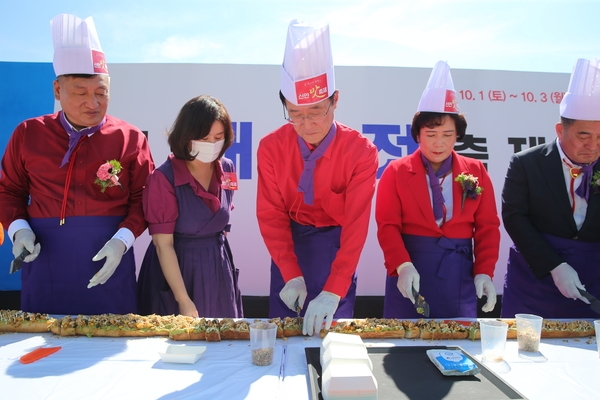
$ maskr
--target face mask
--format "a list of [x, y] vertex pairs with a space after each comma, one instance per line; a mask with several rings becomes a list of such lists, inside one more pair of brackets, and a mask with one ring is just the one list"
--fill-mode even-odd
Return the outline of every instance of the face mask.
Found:
[[202, 162], [206, 163], [210, 163], [217, 159], [222, 149], [224, 144], [224, 140], [216, 141], [218, 142], [213, 143], [202, 141], [196, 141], [192, 140], [192, 149], [190, 152], [191, 155], [196, 157], [196, 159]]

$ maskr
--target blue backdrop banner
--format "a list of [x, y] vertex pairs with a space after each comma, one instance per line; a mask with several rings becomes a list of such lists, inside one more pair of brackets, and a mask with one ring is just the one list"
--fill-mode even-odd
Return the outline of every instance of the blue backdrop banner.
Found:
[[[0, 74], [3, 78], [2, 90], [0, 92], [0, 150], [2, 155], [13, 131], [19, 123], [26, 119], [54, 112], [54, 102], [52, 81], [55, 77], [51, 63], [36, 63], [0, 62]], [[20, 280], [21, 276], [20, 272], [11, 275], [8, 273], [10, 264], [13, 257], [12, 252], [12, 243], [5, 233], [5, 242], [0, 248], [0, 290], [20, 290], [21, 286]]]

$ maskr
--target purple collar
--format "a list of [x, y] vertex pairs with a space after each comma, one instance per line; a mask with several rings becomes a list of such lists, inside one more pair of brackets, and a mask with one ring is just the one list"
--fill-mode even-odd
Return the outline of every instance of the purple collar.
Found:
[[593, 169], [598, 160], [596, 160], [589, 164], [578, 163], [573, 161], [565, 154], [565, 156], [572, 164], [576, 165], [580, 168], [583, 175], [582, 179], [579, 185], [575, 191], [576, 194], [587, 201], [588, 203], [590, 194], [591, 180], [594, 172]]
[[74, 149], [79, 141], [83, 136], [90, 135], [102, 128], [106, 121], [106, 117], [104, 117], [100, 124], [91, 127], [87, 127], [79, 131], [75, 130], [75, 129], [67, 120], [64, 111], [60, 111], [60, 120], [61, 124], [65, 130], [69, 135], [69, 147], [64, 157], [60, 166], [61, 168], [68, 163], [71, 155]]
[[421, 153], [422, 160], [429, 178], [432, 197], [432, 201], [434, 216], [436, 220], [444, 218], [444, 206], [445, 200], [440, 187], [439, 178], [450, 172], [452, 167], [452, 154], [443, 161], [438, 171], [434, 172], [429, 160]]
[[304, 166], [298, 185], [298, 192], [304, 193], [304, 203], [312, 206], [314, 201], [314, 171], [316, 167], [316, 161], [323, 156], [334, 139], [337, 127], [334, 121], [328, 133], [320, 144], [312, 151], [310, 149], [304, 140], [298, 134], [298, 142], [301, 154], [304, 161]]

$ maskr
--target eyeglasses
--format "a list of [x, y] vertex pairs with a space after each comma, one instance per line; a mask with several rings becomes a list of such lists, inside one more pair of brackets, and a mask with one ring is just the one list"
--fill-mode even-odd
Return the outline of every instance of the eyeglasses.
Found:
[[300, 125], [306, 120], [313, 122], [320, 122], [327, 116], [333, 102], [330, 102], [325, 113], [310, 113], [304, 116], [287, 116], [287, 110], [285, 106], [283, 107], [284, 113], [284, 119], [288, 121], [291, 125]]

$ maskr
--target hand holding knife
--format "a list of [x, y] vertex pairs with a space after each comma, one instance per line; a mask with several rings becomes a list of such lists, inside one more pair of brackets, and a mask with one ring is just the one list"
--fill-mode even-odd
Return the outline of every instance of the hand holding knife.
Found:
[[397, 288], [404, 297], [412, 301], [417, 312], [418, 313], [424, 315], [425, 317], [429, 317], [429, 306], [424, 300], [423, 296], [419, 295], [417, 288], [419, 287], [420, 281], [420, 275], [412, 263], [413, 262], [405, 262], [398, 267], [397, 270], [398, 275]]
[[22, 267], [23, 260], [30, 254], [32, 253], [25, 248], [24, 248], [20, 255], [15, 258], [11, 263], [10, 266], [9, 273], [12, 274], [20, 270]]
[[303, 276], [299, 276], [290, 280], [286, 282], [283, 288], [279, 293], [280, 298], [290, 310], [295, 311], [297, 314], [299, 316], [307, 296], [307, 291]]
[[13, 253], [16, 257], [10, 265], [9, 273], [12, 274], [16, 272], [22, 268], [22, 264], [27, 257], [27, 262], [30, 262], [37, 258], [41, 250], [41, 245], [36, 240], [35, 235], [31, 229], [27, 228], [21, 228], [14, 234], [13, 247]]

